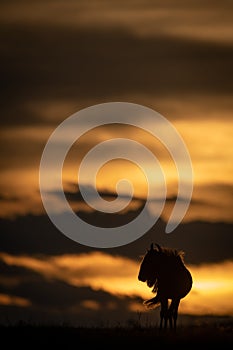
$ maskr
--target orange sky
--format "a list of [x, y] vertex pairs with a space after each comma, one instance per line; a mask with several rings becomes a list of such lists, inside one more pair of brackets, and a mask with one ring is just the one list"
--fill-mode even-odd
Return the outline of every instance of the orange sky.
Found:
[[[28, 214], [45, 215], [39, 190], [39, 169], [42, 152], [49, 137], [59, 124], [78, 111], [96, 104], [118, 101], [139, 104], [157, 111], [173, 124], [184, 141], [190, 154], [194, 175], [192, 201], [182, 223], [200, 221], [219, 224], [233, 224], [233, 118], [232, 80], [233, 6], [228, 0], [218, 1], [179, 0], [175, 2], [168, 0], [114, 1], [54, 0], [42, 1], [14, 0], [0, 4], [0, 21], [2, 94], [0, 140], [1, 155], [0, 160], [0, 219], [3, 224], [12, 222], [8, 218], [28, 218]], [[27, 272], [35, 274], [39, 280], [62, 282], [66, 286], [104, 292], [120, 298], [133, 295], [142, 299], [151, 297], [151, 291], [147, 286], [137, 281], [139, 263], [129, 257], [114, 256], [107, 252], [89, 252], [84, 255], [79, 246], [73, 255], [65, 251], [61, 254], [33, 254], [25, 241], [22, 250], [10, 247], [9, 251], [0, 251], [0, 260], [7, 269], [18, 267], [25, 271], [25, 276], [0, 273], [0, 306], [29, 310], [33, 305], [33, 297], [12, 293], [27, 280]], [[174, 205], [178, 182], [176, 167], [167, 150], [159, 141], [144, 131], [123, 125], [96, 128], [80, 138], [70, 150], [64, 163], [62, 176], [64, 191], [74, 191], [78, 183], [77, 174], [81, 160], [90, 149], [101, 142], [119, 137], [132, 139], [144, 145], [157, 157], [165, 175], [167, 190], [167, 201], [161, 216], [166, 222]], [[233, 315], [232, 292], [232, 259], [223, 259], [220, 253], [221, 261], [188, 265], [194, 279], [193, 291], [181, 302], [180, 313], [200, 314]], [[144, 174], [138, 167], [126, 160], [113, 160], [100, 169], [96, 181], [97, 190], [115, 193], [117, 182], [125, 177], [133, 184], [135, 198], [145, 198], [148, 188]], [[100, 311], [100, 304], [98, 298], [88, 297], [81, 302], [83, 309]], [[126, 306], [133, 312], [145, 312], [142, 303], [134, 300]], [[149, 179], [152, 183], [158, 180], [150, 164], [141, 159], [142, 166], [148, 170]], [[78, 198], [69, 201], [75, 210], [88, 209]], [[86, 173], [84, 181], [86, 185], [91, 185], [93, 165]], [[48, 189], [57, 195], [51, 175], [48, 179]], [[141, 203], [136, 200], [126, 209], [137, 209]], [[203, 231], [203, 241], [195, 243], [199, 250], [206, 238]], [[108, 305], [110, 311], [115, 309], [111, 300]], [[19, 234], [25, 233], [29, 228], [25, 226]], [[225, 243], [230, 247], [232, 238]], [[209, 244], [216, 244], [216, 238]]]
[[[45, 257], [15, 256], [2, 253], [0, 255], [0, 260], [11, 266], [20, 266], [40, 274], [47, 279], [57, 279], [76, 287], [85, 286], [91, 287], [95, 290], [103, 290], [119, 297], [130, 296], [140, 296], [141, 302], [133, 302], [133, 306], [129, 303], [128, 308], [136, 312], [148, 312], [142, 304], [143, 300], [151, 298], [153, 294], [146, 284], [138, 281], [137, 276], [139, 269], [140, 260], [136, 262], [127, 258], [111, 256], [107, 253], [94, 252], [87, 254], [82, 254], [77, 256], [69, 255]], [[233, 261], [225, 261], [217, 264], [206, 264], [187, 266], [191, 273], [193, 278], [193, 286], [190, 294], [181, 301], [180, 311], [181, 313], [197, 315], [205, 314], [220, 315], [233, 315], [233, 304], [230, 302], [233, 290], [233, 281], [229, 278], [233, 268]], [[30, 300], [25, 300], [22, 298], [8, 298], [4, 295], [0, 295], [0, 304], [20, 304], [26, 307], [30, 305]], [[20, 279], [15, 276], [5, 281], [6, 284], [15, 283], [20, 283]], [[92, 301], [98, 308], [98, 302]], [[90, 303], [91, 299], [86, 301]]]
[[[91, 75], [81, 77], [77, 62], [77, 82], [74, 86], [74, 92], [60, 94], [58, 99], [50, 90], [44, 96], [35, 84], [29, 85], [30, 98], [27, 97], [28, 81], [19, 79], [22, 90], [19, 102], [14, 94], [16, 106], [14, 112], [8, 102], [5, 112], [7, 116], [0, 131], [2, 147], [0, 186], [2, 197], [2, 216], [14, 214], [37, 213], [42, 209], [38, 195], [38, 171], [41, 154], [49, 135], [63, 120], [81, 109], [97, 103], [115, 101], [129, 101], [147, 106], [157, 111], [174, 124], [187, 146], [191, 156], [194, 172], [194, 189], [193, 198], [198, 201], [209, 202], [205, 212], [196, 206], [191, 207], [186, 218], [231, 221], [232, 191], [232, 106], [231, 86], [228, 81], [229, 75], [223, 68], [228, 65], [227, 52], [232, 43], [232, 8], [227, 1], [221, 2], [216, 1], [208, 2], [185, 1], [181, 0], [176, 3], [156, 1], [152, 3], [147, 1], [138, 1], [132, 8], [132, 2], [110, 2], [93, 0], [89, 2], [49, 1], [39, 3], [33, 0], [28, 7], [27, 1], [1, 4], [0, 20], [3, 26], [30, 27], [38, 30], [38, 57], [43, 49], [43, 25], [65, 31], [74, 30], [80, 40], [79, 31], [85, 39], [85, 33], [94, 30], [104, 35], [105, 31], [114, 30], [114, 34], [123, 31], [131, 35], [134, 40], [155, 40], [155, 46], [161, 37], [165, 44], [157, 49], [154, 63], [151, 67], [157, 74], [151, 76], [147, 71], [135, 71], [135, 77], [131, 77], [132, 81], [136, 78], [137, 91], [133, 91], [132, 86], [125, 90], [124, 74], [118, 82], [116, 77], [109, 81], [107, 88], [99, 80], [101, 95], [101, 99], [92, 88], [94, 82]], [[160, 160], [163, 167], [168, 185], [168, 195], [174, 195], [177, 178], [174, 165], [168, 155], [159, 143], [142, 133], [125, 128], [119, 132], [111, 128], [103, 128], [98, 132], [94, 132], [81, 140], [74, 156], [64, 171], [64, 181], [76, 182], [76, 171], [80, 158], [91, 145], [113, 137], [132, 137], [152, 149]], [[9, 41], [4, 41], [3, 48], [4, 57], [11, 54], [20, 57], [13, 67], [4, 62], [6, 70], [13, 70], [16, 76], [25, 70], [23, 61], [37, 50], [33, 44], [28, 52], [29, 31], [26, 31], [22, 40], [22, 48], [14, 44], [14, 38], [9, 34]], [[117, 176], [122, 177], [122, 166], [116, 163], [104, 168], [106, 172], [102, 171], [97, 181], [97, 185], [114, 191]], [[146, 186], [139, 172], [135, 172], [129, 165], [124, 164], [124, 169], [135, 184], [135, 195], [144, 196]], [[41, 55], [33, 66], [27, 65], [28, 74], [40, 79], [37, 70], [44, 74], [47, 65], [54, 65], [48, 56], [45, 64]], [[81, 40], [81, 49], [75, 53], [79, 57], [83, 50], [89, 58], [89, 49], [94, 50], [91, 55], [97, 58], [102, 47], [92, 47], [87, 38], [87, 46]], [[72, 42], [63, 47], [68, 55], [61, 62], [63, 68], [69, 58], [69, 48]], [[211, 47], [212, 52], [216, 48], [216, 56], [207, 56], [204, 44]], [[68, 86], [64, 76], [55, 89]], [[183, 41], [189, 50], [186, 55], [179, 44]], [[145, 83], [153, 86], [154, 90], [145, 93]], [[120, 62], [122, 69], [129, 59], [125, 57]], [[198, 78], [203, 79], [203, 84], [195, 79], [195, 71]], [[103, 65], [103, 78], [108, 75]], [[199, 50], [198, 44], [204, 53], [199, 57]], [[169, 52], [176, 54], [169, 60]], [[114, 93], [115, 83], [120, 85]], [[139, 60], [139, 68], [145, 67]], [[157, 75], [162, 68], [163, 76]], [[179, 46], [175, 49], [172, 40]], [[81, 97], [82, 85], [85, 92]], [[135, 58], [133, 50], [130, 59]], [[114, 62], [112, 68], [119, 66]], [[114, 91], [108, 96], [110, 88]], [[148, 52], [154, 54], [149, 47]], [[81, 86], [81, 90], [77, 90], [77, 86]], [[130, 77], [125, 77], [129, 83]], [[23, 117], [24, 123], [19, 122]], [[84, 87], [89, 85], [89, 90]]]
[[[232, 121], [225, 119], [222, 112], [222, 119], [205, 120], [201, 121], [193, 116], [192, 121], [177, 120], [173, 123], [185, 142], [191, 157], [194, 174], [194, 181], [193, 200], [209, 203], [204, 212], [201, 206], [195, 205], [191, 206], [185, 218], [186, 220], [203, 219], [232, 222], [232, 191], [226, 190], [232, 188], [232, 179], [230, 175], [233, 171], [232, 159], [233, 155], [232, 138], [233, 126]], [[2, 216], [16, 214], [25, 214], [30, 211], [37, 213], [42, 211], [38, 189], [39, 177], [38, 169], [42, 146], [52, 131], [47, 128], [31, 128], [13, 128], [9, 130], [2, 129], [0, 133], [2, 140], [13, 150], [8, 152], [8, 157], [2, 159], [3, 167], [0, 179], [0, 188], [3, 196], [2, 201]], [[165, 148], [157, 140], [153, 140], [148, 134], [139, 130], [136, 134], [130, 127], [119, 130], [106, 127], [97, 131], [90, 132], [86, 137], [82, 137], [70, 151], [63, 169], [63, 178], [65, 189], [68, 183], [77, 183], [77, 173], [80, 161], [86, 150], [103, 141], [120, 136], [133, 139], [143, 144], [154, 153], [159, 160], [166, 177], [168, 197], [177, 195], [177, 172], [173, 161]], [[115, 160], [102, 167], [97, 178], [97, 189], [102, 190], [116, 191], [116, 182], [122, 178], [127, 178], [132, 182], [135, 196], [145, 198], [147, 191], [147, 183], [140, 169], [128, 161]], [[22, 158], [18, 159], [17, 154], [10, 145], [13, 136], [16, 144], [21, 148]], [[35, 144], [35, 151], [27, 153], [26, 143]], [[90, 180], [88, 172], [85, 177], [86, 185], [93, 185]], [[150, 164], [144, 164], [143, 159], [141, 165], [150, 172]], [[157, 175], [151, 172], [151, 183], [155, 181]], [[51, 190], [55, 190], [51, 181]]]

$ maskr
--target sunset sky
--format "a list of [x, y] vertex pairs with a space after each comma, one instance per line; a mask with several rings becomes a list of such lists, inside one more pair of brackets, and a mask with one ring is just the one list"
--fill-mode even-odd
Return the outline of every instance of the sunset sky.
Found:
[[[189, 295], [181, 301], [180, 313], [191, 315], [233, 315], [233, 281], [232, 277], [233, 265], [233, 136], [232, 62], [233, 58], [233, 6], [231, 1], [197, 1], [193, 0], [163, 1], [52, 0], [44, 1], [1, 1], [0, 9], [1, 65], [1, 119], [0, 140], [1, 144], [0, 203], [1, 240], [0, 245], [0, 323], [15, 322], [21, 319], [28, 321], [69, 322], [77, 324], [89, 324], [126, 322], [142, 313], [145, 321], [154, 319], [156, 312], [145, 310], [142, 301], [153, 296], [151, 290], [136, 279], [141, 259], [152, 241], [185, 251], [185, 261], [193, 276], [193, 288]], [[91, 106], [111, 102], [127, 102], [148, 107], [164, 116], [176, 129], [187, 146], [193, 166], [193, 188], [192, 201], [180, 225], [170, 234], [165, 234], [165, 225], [175, 204], [178, 186], [177, 169], [166, 147], [146, 131], [132, 126], [114, 124], [97, 127], [89, 131], [73, 144], [64, 162], [62, 177], [65, 195], [72, 208], [90, 223], [106, 227], [119, 226], [137, 215], [146, 199], [148, 185], [142, 170], [132, 162], [122, 159], [113, 159], [101, 168], [96, 179], [97, 188], [109, 204], [115, 199], [117, 182], [124, 177], [130, 180], [134, 190], [134, 197], [129, 205], [117, 214], [96, 213], [85, 204], [78, 191], [78, 170], [83, 157], [98, 143], [116, 138], [130, 139], [142, 144], [156, 156], [165, 175], [167, 190], [167, 200], [159, 221], [141, 238], [123, 247], [97, 249], [82, 245], [63, 235], [50, 221], [44, 209], [39, 190], [39, 170], [42, 153], [48, 139], [58, 125], [77, 112]], [[51, 172], [48, 182], [48, 188], [58, 211], [59, 195]], [[141, 157], [141, 166], [149, 173], [149, 182], [157, 184], [152, 164]], [[83, 185], [90, 187], [93, 171], [92, 166], [86, 171]], [[128, 200], [129, 193], [126, 187], [121, 194], [122, 205]]]

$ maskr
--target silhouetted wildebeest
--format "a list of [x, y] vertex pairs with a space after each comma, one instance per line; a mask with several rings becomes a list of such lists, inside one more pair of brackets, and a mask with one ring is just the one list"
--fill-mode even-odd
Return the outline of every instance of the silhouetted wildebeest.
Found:
[[[176, 329], [177, 318], [180, 301], [183, 298], [189, 293], [192, 287], [192, 277], [190, 272], [184, 264], [184, 252], [169, 248], [163, 247], [155, 243], [155, 250], [152, 242], [150, 248], [142, 259], [138, 276], [139, 281], [146, 282], [149, 288], [153, 287], [152, 292], [157, 294], [156, 296], [143, 302], [148, 307], [155, 307], [161, 304], [160, 319], [160, 329], [167, 327], [167, 321], [169, 320], [170, 328]], [[171, 302], [169, 307], [169, 301]]]

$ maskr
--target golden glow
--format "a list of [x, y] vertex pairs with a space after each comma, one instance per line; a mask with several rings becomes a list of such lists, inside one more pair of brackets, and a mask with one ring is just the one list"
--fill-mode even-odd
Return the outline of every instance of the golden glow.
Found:
[[232, 137], [233, 129], [233, 120], [226, 120], [222, 121], [213, 119], [212, 122], [203, 120], [204, 121], [176, 121], [174, 124], [182, 136], [189, 150], [193, 165], [195, 177], [195, 182], [198, 184], [208, 184], [221, 182], [231, 184], [233, 183], [232, 178], [228, 175], [233, 172], [233, 164], [231, 160], [233, 159]]
[[[231, 191], [225, 186], [233, 186], [232, 176], [233, 170], [233, 149], [232, 144], [233, 124], [231, 116], [232, 104], [231, 96], [221, 96], [195, 97], [191, 96], [181, 102], [173, 97], [162, 97], [155, 100], [150, 96], [137, 96], [139, 101], [143, 100], [145, 104], [157, 110], [165, 111], [164, 116], [169, 118], [183, 138], [190, 153], [194, 174], [194, 182], [193, 201], [183, 221], [195, 220], [222, 221], [232, 222], [232, 198]], [[1, 199], [1, 217], [20, 215], [44, 213], [39, 191], [39, 169], [40, 159], [44, 145], [55, 127], [45, 126], [29, 127], [3, 127], [0, 132], [1, 139], [8, 155], [1, 159], [0, 189]], [[64, 189], [68, 188], [69, 183], [77, 183], [77, 171], [82, 158], [90, 148], [103, 141], [119, 136], [135, 140], [149, 148], [157, 156], [165, 175], [167, 186], [167, 196], [176, 197], [178, 180], [175, 164], [164, 146], [147, 133], [134, 127], [118, 126], [105, 126], [89, 132], [80, 138], [71, 149], [64, 164], [63, 173]], [[117, 180], [127, 177], [133, 185], [135, 196], [145, 198], [147, 191], [147, 183], [144, 175], [140, 169], [128, 161], [118, 160], [109, 162], [101, 168], [97, 176], [96, 183], [98, 189], [115, 192]], [[62, 120], [81, 108], [80, 104], [76, 110], [72, 110], [75, 101], [66, 100], [62, 101], [31, 101], [27, 107], [28, 111], [48, 120], [57, 115]], [[144, 163], [142, 158], [142, 166], [148, 169], [151, 183], [158, 185], [156, 175], [150, 171], [151, 165]], [[174, 203], [168, 202], [162, 216], [166, 221], [173, 207]], [[88, 210], [86, 205], [77, 201], [71, 204], [74, 209]], [[48, 181], [49, 188], [53, 188], [53, 175]], [[88, 185], [89, 174], [86, 174], [86, 181]], [[17, 144], [17, 152], [14, 151]], [[203, 202], [205, 206], [203, 211]]]
[[93, 300], [84, 300], [81, 304], [83, 307], [88, 309], [93, 310], [95, 311], [100, 309], [100, 307], [99, 303]]
[[188, 313], [194, 309], [196, 309], [195, 314], [218, 314], [222, 315], [226, 314], [233, 315], [233, 304], [231, 301], [231, 296], [233, 293], [233, 281], [231, 277], [233, 269], [233, 261], [227, 261], [217, 264], [203, 264], [199, 266], [191, 266], [189, 267], [192, 273], [194, 282], [192, 290], [189, 296], [182, 301], [181, 310]]
[[[227, 100], [222, 104], [223, 119], [217, 120], [213, 108], [209, 111], [214, 119], [210, 121], [200, 120], [200, 109], [191, 110], [191, 120], [181, 119], [174, 120], [174, 125], [183, 138], [189, 150], [193, 165], [194, 177], [194, 186], [193, 197], [194, 201], [183, 220], [207, 219], [209, 221], [227, 221], [232, 222], [232, 199], [231, 192], [223, 186], [233, 186], [231, 174], [233, 173], [233, 149], [232, 145], [233, 121], [228, 117]], [[39, 189], [39, 163], [44, 144], [52, 131], [50, 127], [31, 128], [3, 129], [0, 134], [6, 144], [11, 146], [13, 137], [22, 153], [22, 157], [18, 157], [14, 151], [8, 153], [8, 157], [3, 158], [1, 162], [0, 190], [2, 195], [1, 202], [1, 216], [22, 215], [29, 213], [39, 214], [43, 212]], [[149, 148], [158, 158], [166, 178], [168, 196], [176, 196], [178, 179], [175, 164], [164, 146], [144, 131], [131, 127], [116, 127], [110, 126], [95, 129], [84, 136], [71, 149], [64, 164], [63, 173], [64, 189], [68, 188], [68, 183], [77, 183], [77, 172], [80, 161], [89, 149], [99, 142], [119, 136], [133, 139]], [[116, 182], [126, 176], [133, 185], [135, 196], [145, 198], [147, 191], [147, 182], [144, 175], [140, 169], [129, 161], [121, 160], [112, 160], [102, 167], [97, 175], [96, 184], [99, 190], [116, 192]], [[142, 159], [141, 165], [147, 169], [150, 177], [149, 181], [158, 185], [156, 175], [150, 172], [150, 164], [145, 164]], [[162, 217], [166, 220], [174, 204], [168, 201]], [[87, 207], [81, 202], [72, 203], [74, 209], [86, 209]], [[39, 145], [32, 154], [28, 150], [28, 143], [34, 143]], [[171, 100], [178, 110], [182, 107]], [[52, 187], [54, 182], [52, 178], [48, 186]], [[180, 112], [182, 118], [184, 112], [181, 108]], [[206, 205], [203, 211], [202, 200]], [[192, 108], [186, 103], [185, 108]], [[89, 173], [86, 177], [87, 185]], [[205, 108], [204, 113], [208, 113]]]
[[[98, 174], [97, 179], [97, 188], [101, 190], [106, 189], [106, 188], [113, 193], [116, 192], [116, 184], [120, 179], [124, 179], [127, 174], [127, 178], [131, 183], [134, 190], [134, 195], [140, 197], [145, 197], [147, 193], [147, 182], [144, 175], [139, 167], [127, 161], [123, 160], [115, 160], [108, 163], [101, 168]], [[127, 191], [124, 193], [127, 194]]]
[[0, 297], [0, 305], [7, 305], [11, 306], [12, 305], [22, 307], [27, 307], [31, 305], [30, 301], [24, 298], [16, 296], [11, 296], [6, 294], [2, 294], [1, 292]]
[[[40, 258], [24, 256], [14, 256], [3, 253], [0, 254], [0, 260], [9, 265], [21, 266], [41, 274], [44, 278], [61, 280], [73, 286], [86, 286], [96, 290], [102, 290], [119, 297], [127, 296], [132, 297], [141, 297], [142, 301], [153, 296], [151, 291], [146, 284], [138, 281], [137, 277], [140, 263], [120, 256], [113, 256], [100, 252], [86, 253], [88, 254], [55, 256], [47, 258]], [[188, 266], [193, 276], [193, 287], [190, 293], [181, 301], [180, 310], [181, 313], [199, 314], [212, 314], [223, 315], [228, 314], [233, 315], [233, 306], [231, 299], [233, 292], [233, 280], [228, 277], [232, 275], [233, 267], [233, 261], [227, 261], [215, 264], [192, 265]], [[129, 310], [140, 311], [146, 311], [142, 306], [136, 302], [129, 303]], [[87, 300], [82, 305], [90, 309], [98, 309], [98, 305], [95, 301]]]

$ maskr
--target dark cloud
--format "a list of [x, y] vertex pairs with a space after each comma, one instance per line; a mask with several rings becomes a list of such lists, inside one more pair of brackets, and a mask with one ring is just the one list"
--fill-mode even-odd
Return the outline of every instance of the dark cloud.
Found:
[[[186, 261], [190, 263], [217, 262], [232, 258], [232, 251], [233, 247], [232, 238], [232, 224], [222, 223], [212, 223], [200, 221], [180, 224], [171, 234], [165, 234], [165, 222], [158, 220], [156, 224], [144, 235], [136, 241], [121, 247], [113, 248], [108, 248], [108, 253], [115, 255], [121, 255], [140, 261], [139, 257], [144, 254], [149, 246], [153, 242], [183, 250], [186, 252]], [[69, 253], [74, 254], [96, 251], [96, 249], [82, 245], [69, 239], [64, 235], [54, 226], [46, 215], [37, 216], [29, 215], [24, 217], [19, 217], [13, 220], [3, 219], [0, 220], [1, 232], [0, 238], [1, 244], [1, 251], [13, 254], [49, 254], [56, 255]], [[83, 211], [81, 217], [90, 223], [100, 225], [104, 222], [106, 227], [111, 227], [113, 218], [111, 214], [111, 222], [106, 222], [107, 218], [106, 214], [87, 213]], [[133, 218], [137, 212], [129, 212], [129, 214], [124, 216], [115, 214], [113, 223], [117, 225]], [[142, 210], [139, 207], [138, 211]]]
[[[76, 184], [71, 182], [66, 184], [71, 187], [73, 191], [69, 190], [64, 190], [63, 194], [64, 193], [68, 201], [72, 201], [77, 202], [83, 201], [83, 198], [81, 192], [80, 192], [78, 184]], [[127, 199], [127, 200], [131, 198], [126, 194], [119, 194], [119, 195], [115, 192], [111, 192], [110, 190], [98, 190], [98, 194], [102, 197], [111, 201], [112, 200], [116, 199], [118, 196], [123, 199]], [[85, 193], [88, 193], [88, 196], [94, 196], [96, 191], [93, 186], [82, 186], [83, 190], [84, 188]], [[141, 206], [145, 204], [145, 200], [141, 197], [133, 195], [133, 200], [141, 202]], [[166, 198], [166, 201], [173, 202], [174, 204], [177, 198], [176, 196], [171, 196]], [[194, 204], [204, 204], [206, 203], [200, 200], [193, 199], [192, 202]], [[50, 193], [55, 195], [59, 197], [61, 194], [60, 192], [56, 191], [51, 191]], [[224, 189], [229, 187], [230, 190], [233, 190], [230, 186], [223, 186]], [[180, 200], [185, 200], [187, 199], [181, 197]], [[154, 201], [158, 200], [159, 201], [160, 199], [155, 198]]]
[[[47, 279], [25, 268], [6, 265], [0, 276], [0, 293], [19, 297], [30, 301], [30, 305], [25, 308], [13, 305], [0, 306], [1, 315], [0, 318], [0, 323], [14, 323], [21, 320], [31, 323], [31, 317], [34, 324], [41, 323], [50, 323], [59, 325], [66, 322], [72, 323], [74, 325], [88, 326], [99, 325], [115, 325], [119, 322], [126, 322], [131, 318], [137, 318], [134, 312], [129, 311], [128, 306], [130, 302], [142, 302], [140, 298], [134, 297], [123, 297], [119, 298], [101, 290], [96, 291], [88, 287], [75, 287], [55, 279]], [[5, 285], [1, 282], [4, 276], [9, 278], [9, 275], [17, 276], [19, 283], [16, 285]], [[91, 301], [97, 305], [97, 309], [89, 309], [85, 305], [85, 301]]]
[[[12, 125], [19, 124], [51, 123], [51, 120], [42, 119], [36, 112], [30, 113], [25, 105], [31, 101], [47, 101], [63, 99], [79, 101], [107, 102], [120, 99], [124, 96], [131, 95], [173, 96], [187, 94], [230, 94], [233, 87], [231, 78], [233, 51], [232, 46], [225, 44], [220, 44], [167, 36], [161, 34], [154, 37], [137, 37], [125, 29], [110, 29], [106, 30], [94, 28], [85, 29], [44, 25], [25, 25], [13, 24], [2, 26], [0, 37], [2, 45], [1, 64], [2, 124]], [[57, 119], [65, 118], [58, 113]]]
[[[78, 185], [74, 183], [69, 183], [69, 185], [75, 190], [71, 191], [67, 191], [69, 190], [64, 191], [67, 200], [76, 201], [82, 201], [83, 199], [82, 195], [79, 190]], [[100, 196], [106, 199], [113, 200], [117, 198], [117, 193], [112, 192], [108, 190], [100, 190], [98, 192]], [[94, 194], [95, 190], [92, 186], [83, 186], [83, 187], [85, 190], [90, 196]], [[127, 199], [130, 197], [126, 194], [119, 194], [120, 198], [125, 199], [123, 198]], [[140, 198], [136, 196], [134, 196], [134, 200], [138, 200], [142, 201], [142, 198]], [[59, 192], [51, 192], [59, 196], [60, 195]]]

